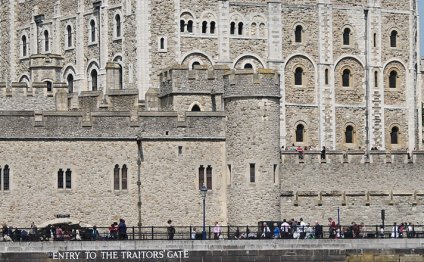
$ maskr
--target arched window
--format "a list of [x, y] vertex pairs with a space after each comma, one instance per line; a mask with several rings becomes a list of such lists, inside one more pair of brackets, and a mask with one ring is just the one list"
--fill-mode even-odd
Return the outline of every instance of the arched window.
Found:
[[48, 30], [45, 30], [44, 33], [44, 50], [45, 52], [49, 52], [49, 34]]
[[390, 47], [396, 47], [397, 45], [397, 36], [398, 34], [396, 30], [394, 30], [391, 32], [390, 39]]
[[393, 127], [391, 130], [390, 136], [391, 138], [391, 143], [392, 145], [400, 143], [399, 142], [398, 138], [399, 134], [399, 128], [397, 127]]
[[240, 22], [238, 24], [238, 35], [243, 35], [243, 24], [244, 23]]
[[325, 69], [325, 85], [328, 85], [329, 83], [329, 70], [327, 69]]
[[123, 190], [127, 190], [128, 186], [128, 177], [127, 172], [128, 170], [126, 165], [124, 164], [122, 168], [121, 186], [122, 191]]
[[115, 165], [114, 172], [113, 181], [114, 179], [114, 190], [119, 190], [120, 188], [120, 182], [119, 169], [119, 165]]
[[72, 171], [69, 169], [67, 169], [65, 173], [65, 183], [66, 189], [71, 189], [72, 187]]
[[196, 104], [197, 105], [194, 105], [191, 110], [192, 111], [201, 111], [200, 107]]
[[297, 69], [296, 67], [295, 74], [295, 85], [302, 85], [302, 83], [303, 69], [299, 67]]
[[213, 21], [210, 23], [210, 34], [215, 34], [216, 23]]
[[201, 165], [198, 170], [198, 182], [199, 184], [198, 183], [199, 190], [205, 183], [204, 175], [205, 173], [205, 169], [203, 165]]
[[353, 136], [354, 130], [352, 126], [350, 125], [349, 124], [346, 128], [345, 133], [345, 143], [353, 143]]
[[160, 39], [160, 49], [163, 50], [165, 49], [165, 40], [162, 36]]
[[72, 74], [70, 74], [67, 76], [68, 92], [69, 93], [73, 93], [73, 84], [74, 78]]
[[209, 165], [206, 169], [206, 185], [208, 190], [212, 190], [212, 167], [210, 166]]
[[244, 66], [244, 69], [253, 69], [253, 68], [252, 64], [248, 63], [247, 62]]
[[58, 174], [57, 172], [58, 177], [57, 175], [58, 181], [57, 179], [58, 184], [58, 188], [61, 189], [65, 188], [64, 187], [64, 173], [62, 169], [59, 169]]
[[297, 25], [299, 26], [296, 26], [295, 31], [295, 42], [297, 43], [301, 43], [302, 41], [302, 31], [303, 29], [301, 25]]
[[116, 33], [116, 37], [119, 38], [121, 37], [121, 19], [119, 14], [118, 13], [115, 17], [115, 21], [116, 27], [115, 26]]
[[22, 56], [25, 57], [28, 55], [27, 46], [27, 38], [24, 34], [22, 37]]
[[91, 83], [92, 91], [96, 91], [97, 89], [97, 72], [94, 68], [91, 72]]
[[390, 72], [389, 77], [389, 88], [396, 88], [397, 86], [397, 79], [398, 75], [396, 71], [395, 72], [394, 70]]
[[202, 34], [206, 34], [207, 32], [207, 21], [203, 21], [202, 24]]
[[296, 131], [296, 142], [304, 142], [304, 126], [303, 124], [299, 124], [298, 126], [297, 124]]
[[180, 20], [180, 32], [184, 32], [185, 28], [185, 21], [184, 20]]
[[345, 28], [343, 34], [343, 45], [350, 45], [350, 36], [351, 30], [349, 28]]
[[91, 20], [90, 23], [90, 28], [91, 36], [90, 34], [91, 38], [90, 37], [91, 41], [91, 42], [95, 42], [96, 40], [96, 25], [94, 20]]
[[196, 62], [198, 61], [192, 63], [192, 68], [190, 69], [195, 69], [195, 66], [201, 65], [200, 62]]
[[235, 22], [231, 22], [230, 27], [230, 34], [233, 35], [235, 34]]
[[194, 32], [193, 31], [193, 21], [191, 20], [189, 20], [187, 24], [187, 31], [190, 33]]
[[343, 69], [342, 80], [342, 86], [345, 87], [349, 87], [350, 85], [350, 74], [351, 74], [349, 69], [345, 69], [344, 71]]
[[72, 47], [72, 28], [69, 24], [67, 27], [67, 47]]

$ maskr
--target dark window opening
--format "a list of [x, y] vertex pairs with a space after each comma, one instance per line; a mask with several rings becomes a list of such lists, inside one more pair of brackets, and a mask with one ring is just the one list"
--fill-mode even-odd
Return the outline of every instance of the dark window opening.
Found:
[[45, 52], [48, 52], [49, 50], [49, 33], [46, 29], [44, 32], [44, 46]]
[[253, 69], [253, 68], [252, 64], [248, 63], [247, 62], [244, 66], [244, 69]]
[[8, 191], [10, 188], [10, 170], [8, 165], [7, 164], [4, 168], [3, 173], [4, 176], [3, 181], [3, 189], [4, 191]]
[[296, 131], [296, 142], [300, 142], [300, 143], [304, 142], [304, 125], [300, 124], [298, 126], [297, 124]]
[[52, 82], [48, 81], [46, 83], [47, 87], [47, 91], [50, 92], [52, 91]]
[[378, 46], [377, 45], [377, 35], [378, 34], [374, 33], [373, 38], [374, 47]]
[[195, 69], [195, 66], [201, 65], [200, 62], [193, 62], [192, 65], [192, 69]]
[[70, 169], [67, 169], [65, 173], [66, 187], [67, 189], [71, 189], [72, 185], [72, 178], [71, 180], [72, 176], [71, 178], [72, 173]]
[[376, 72], [378, 71], [374, 72], [374, 86], [377, 87], [378, 87], [378, 72]]
[[189, 20], [187, 24], [187, 31], [190, 33], [194, 32], [193, 31], [193, 21], [191, 20]]
[[114, 172], [114, 190], [119, 190], [120, 186], [119, 179], [120, 181], [119, 176], [119, 165], [115, 165]]
[[349, 87], [350, 85], [350, 71], [349, 69], [345, 69], [343, 72], [342, 77], [342, 83], [343, 87]]
[[68, 25], [67, 28], [67, 47], [71, 47], [72, 45], [72, 29], [70, 25]]
[[213, 21], [210, 23], [210, 34], [215, 34], [216, 23]]
[[96, 91], [97, 89], [97, 71], [93, 69], [91, 72], [91, 78], [92, 84], [91, 82], [92, 87], [92, 91]]
[[299, 67], [297, 69], [296, 67], [295, 74], [295, 85], [302, 85], [302, 83], [303, 69]]
[[398, 144], [399, 140], [398, 142], [399, 128], [397, 127], [393, 127], [391, 131], [390, 138], [391, 136], [391, 144]]
[[90, 21], [91, 33], [91, 42], [95, 42], [96, 40], [96, 28], [95, 21], [93, 20]]
[[204, 177], [205, 171], [205, 169], [203, 165], [202, 164], [199, 168], [198, 173], [199, 190], [205, 183]]
[[398, 75], [396, 71], [391, 71], [389, 77], [389, 88], [396, 88], [397, 86], [397, 79]]
[[121, 37], [121, 20], [120, 15], [116, 15], [115, 19], [116, 25], [116, 37]]
[[345, 143], [353, 143], [353, 135], [354, 131], [353, 127], [349, 125], [349, 126], [346, 127], [345, 136]]
[[240, 22], [238, 24], [238, 35], [243, 35], [243, 24], [244, 23]]
[[123, 87], [123, 68], [121, 64], [119, 64], [119, 89], [121, 89], [122, 91]]
[[397, 30], [396, 32], [395, 30], [391, 32], [390, 39], [390, 47], [396, 47], [397, 45], [397, 34], [398, 36]]
[[235, 34], [235, 22], [231, 22], [230, 27], [230, 34], [233, 35]]
[[58, 174], [58, 187], [59, 189], [63, 189], [64, 187], [64, 182], [63, 184], [64, 178], [64, 173], [62, 169], [59, 169]]
[[121, 186], [122, 184], [121, 189], [123, 190], [127, 190], [128, 186], [128, 174], [127, 176], [128, 170], [126, 165], [123, 165], [122, 170], [122, 181]]
[[68, 92], [69, 93], [73, 93], [73, 83], [74, 79], [72, 74], [70, 74], [67, 76]]
[[350, 36], [351, 30], [349, 28], [345, 28], [347, 29], [344, 29], [343, 36], [343, 45], [350, 45]]
[[276, 183], [277, 175], [277, 169], [278, 165], [276, 164], [274, 164], [273, 167], [273, 176], [274, 180], [273, 178], [274, 185]]
[[325, 85], [328, 85], [329, 83], [329, 70], [327, 69], [325, 69]]
[[250, 163], [250, 182], [253, 183], [254, 183], [256, 178], [255, 177], [255, 165], [254, 163]]
[[206, 185], [208, 190], [211, 190], [212, 188], [212, 167], [210, 166], [209, 165], [206, 169]]
[[162, 36], [162, 38], [160, 38], [160, 49], [163, 50], [165, 49], [165, 40]]
[[202, 24], [202, 34], [206, 34], [207, 32], [207, 21], [203, 21]]
[[197, 104], [193, 106], [191, 110], [192, 111], [201, 111], [200, 106], [199, 108], [199, 104], [198, 106]]
[[182, 146], [178, 146], [178, 155], [181, 156], [183, 152], [183, 147]]
[[23, 36], [22, 37], [22, 56], [25, 56], [23, 57], [27, 56], [27, 39], [25, 35]]
[[184, 32], [185, 28], [185, 21], [184, 20], [180, 20], [180, 32]]
[[297, 25], [299, 26], [296, 26], [295, 31], [295, 42], [298, 43], [302, 42], [302, 31], [303, 29], [301, 25]]

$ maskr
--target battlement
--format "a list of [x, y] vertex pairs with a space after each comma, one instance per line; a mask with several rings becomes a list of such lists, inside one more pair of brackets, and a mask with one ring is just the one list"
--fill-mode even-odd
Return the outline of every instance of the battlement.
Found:
[[410, 153], [405, 150], [388, 151], [382, 150], [374, 150], [370, 151], [368, 159], [364, 150], [333, 151], [327, 151], [324, 159], [321, 158], [321, 152], [319, 151], [309, 150], [311, 151], [304, 151], [302, 158], [300, 158], [300, 154], [296, 151], [282, 151], [281, 154], [282, 163], [285, 164], [295, 165], [322, 164], [372, 164], [376, 165], [385, 164], [424, 164], [424, 151], [413, 151]]
[[161, 97], [173, 94], [209, 94], [212, 92], [219, 94], [223, 93], [223, 75], [230, 70], [226, 65], [219, 65], [211, 67], [199, 65], [195, 66], [195, 69], [191, 70], [184, 66], [177, 65], [167, 69], [160, 74], [161, 89], [160, 90], [159, 97]]
[[270, 69], [259, 69], [255, 72], [254, 70], [248, 69], [242, 70], [234, 70], [224, 75], [225, 87], [224, 98], [239, 97], [273, 97], [280, 98], [280, 76], [278, 72], [274, 70]]

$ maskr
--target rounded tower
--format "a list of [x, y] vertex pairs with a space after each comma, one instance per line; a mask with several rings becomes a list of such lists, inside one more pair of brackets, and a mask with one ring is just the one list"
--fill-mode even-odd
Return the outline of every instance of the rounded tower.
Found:
[[280, 153], [279, 144], [279, 122], [280, 108], [279, 75], [274, 70], [260, 69], [255, 73], [251, 70], [240, 70], [224, 76], [225, 85], [224, 100], [227, 117], [226, 134], [226, 154], [228, 174], [228, 223], [232, 225], [254, 225], [259, 221], [271, 221], [280, 220], [281, 216], [280, 209], [279, 184]]

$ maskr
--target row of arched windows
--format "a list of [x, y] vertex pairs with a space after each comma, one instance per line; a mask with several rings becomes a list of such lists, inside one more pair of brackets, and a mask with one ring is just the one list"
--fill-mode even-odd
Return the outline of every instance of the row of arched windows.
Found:
[[[352, 31], [351, 29], [346, 27], [343, 31], [342, 37], [342, 41], [344, 46], [350, 46], [351, 44], [351, 39]], [[304, 30], [302, 25], [298, 25], [295, 27], [294, 34], [294, 38], [296, 43], [302, 43], [303, 41], [303, 34]], [[396, 30], [392, 30], [390, 34], [390, 47], [397, 47], [397, 43], [398, 33]], [[377, 43], [377, 34], [374, 34], [374, 47], [376, 47]]]
[[[65, 49], [74, 48], [74, 42], [75, 36], [74, 31], [72, 25], [68, 24], [65, 29]], [[95, 18], [92, 18], [89, 23], [89, 30], [88, 35], [89, 43], [92, 44], [97, 42], [98, 34], [98, 30]], [[51, 37], [48, 29], [44, 29], [42, 33], [42, 45], [43, 43], [42, 50], [46, 53], [51, 52]], [[114, 33], [114, 38], [119, 40], [122, 36], [122, 25], [121, 18], [120, 14], [116, 14], [114, 18], [114, 28], [113, 26]], [[27, 57], [29, 52], [28, 51], [29, 47], [28, 42], [28, 37], [25, 33], [21, 37], [21, 57]]]
[[[230, 25], [230, 35], [240, 35], [240, 36], [245, 34], [244, 29], [244, 23], [242, 22], [231, 22]], [[214, 21], [209, 22], [207, 21], [203, 21], [202, 24], [201, 30], [202, 34], [215, 34], [216, 32], [216, 22]], [[180, 22], [180, 32], [185, 33], [193, 33], [194, 29], [194, 24], [193, 20], [187, 20], [181, 19]], [[251, 34], [256, 36], [257, 32], [257, 26], [261, 30], [261, 34], [263, 37], [264, 33], [265, 24], [261, 23], [258, 25], [256, 23], [252, 23], [251, 26], [252, 31]]]
[[[352, 74], [350, 69], [344, 69], [342, 72], [341, 78], [342, 86], [345, 87], [352, 87]], [[300, 87], [303, 83], [303, 79], [304, 71], [302, 67], [298, 67], [295, 69], [294, 76], [294, 84]], [[391, 70], [388, 76], [388, 80], [389, 88], [393, 88], [393, 89], [398, 87], [397, 78], [398, 80], [398, 72], [395, 70]], [[327, 68], [325, 71], [325, 84], [327, 85], [329, 81], [329, 75], [328, 77], [329, 72]], [[378, 78], [378, 74], [376, 71], [374, 77], [375, 85], [377, 88]]]
[[[351, 125], [347, 125], [344, 131], [344, 143], [348, 144], [352, 144], [355, 143], [355, 130], [353, 126]], [[297, 143], [301, 143], [305, 142], [305, 126], [302, 124], [298, 124], [296, 127], [295, 136], [295, 140]], [[390, 144], [395, 145], [399, 144], [399, 127], [395, 126], [391, 128], [390, 137]]]

